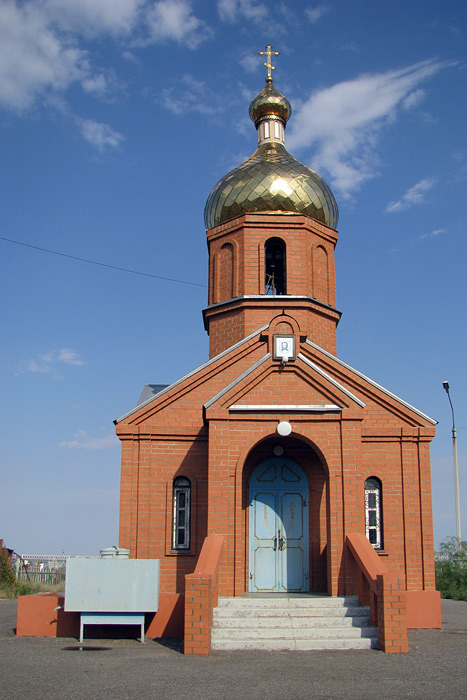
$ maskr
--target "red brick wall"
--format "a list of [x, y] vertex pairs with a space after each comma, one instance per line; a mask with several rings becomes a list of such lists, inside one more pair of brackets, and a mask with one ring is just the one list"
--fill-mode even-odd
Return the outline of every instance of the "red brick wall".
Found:
[[[310, 415], [297, 413], [281, 414], [280, 419], [289, 421], [293, 428], [293, 437], [281, 440], [275, 432], [278, 419], [275, 415], [251, 414], [233, 414], [219, 410], [219, 417], [209, 418], [209, 441], [193, 436], [191, 441], [142, 436], [124, 442], [123, 452], [120, 545], [130, 548], [132, 556], [161, 558], [161, 591], [183, 592], [184, 575], [194, 570], [196, 558], [206, 534], [226, 535], [225, 560], [219, 579], [222, 595], [240, 594], [248, 588], [248, 481], [251, 471], [258, 462], [271, 455], [273, 445], [279, 441], [286, 449], [285, 455], [297, 461], [307, 474], [310, 487], [310, 547], [313, 590], [340, 594], [352, 592], [352, 564], [345, 559], [344, 537], [346, 532], [364, 532], [364, 482], [370, 476], [378, 476], [383, 486], [384, 559], [390, 569], [407, 577], [407, 588], [414, 590], [433, 587], [433, 545], [431, 529], [423, 520], [429, 507], [429, 492], [426, 477], [428, 469], [415, 429], [369, 442], [362, 439], [362, 425], [370, 422], [351, 411], [335, 414]], [[193, 483], [193, 546], [189, 555], [171, 554], [171, 483], [177, 475], [187, 476]], [[293, 369], [288, 372], [287, 402], [305, 403], [306, 390], [293, 390]], [[158, 416], [169, 431], [170, 425], [163, 415]], [[261, 392], [261, 400], [267, 402], [267, 393]], [[272, 383], [269, 396], [272, 403], [274, 399]], [[423, 483], [423, 497], [417, 483]], [[204, 432], [200, 416], [199, 431]]]
[[336, 354], [336, 328], [340, 318], [340, 314], [328, 307], [323, 306], [311, 299], [300, 299], [289, 297], [264, 296], [261, 300], [249, 299], [236, 300], [222, 306], [206, 309], [204, 315], [206, 327], [210, 335], [210, 354], [211, 358], [243, 339], [259, 328], [267, 324], [278, 314], [283, 312], [292, 315], [296, 320], [302, 332], [318, 345], [332, 354]]
[[[124, 440], [122, 444], [122, 458], [119, 545], [129, 549], [133, 558], [157, 558], [161, 560], [161, 592], [184, 592], [184, 575], [193, 572], [197, 557], [207, 531], [206, 513], [207, 509], [207, 443], [205, 439], [192, 437], [184, 440], [164, 439], [136, 435], [132, 440]], [[188, 553], [177, 553], [172, 551], [172, 483], [177, 476], [184, 476], [190, 479], [192, 486], [192, 500], [191, 507], [193, 527], [191, 533], [191, 547]]]
[[[161, 559], [161, 592], [183, 594], [185, 575], [193, 572], [203, 541], [208, 534], [225, 535], [224, 559], [218, 575], [220, 595], [239, 595], [248, 589], [248, 484], [252, 469], [263, 459], [272, 456], [273, 444], [282, 443], [286, 456], [299, 462], [307, 475], [310, 488], [310, 552], [312, 589], [337, 594], [359, 592], [359, 582], [354, 564], [345, 547], [346, 532], [364, 532], [364, 482], [370, 475], [379, 478], [382, 484], [384, 551], [380, 554], [391, 572], [405, 580], [409, 591], [434, 591], [434, 560], [431, 511], [429, 444], [435, 429], [429, 421], [334, 358], [304, 341], [304, 336], [317, 340], [309, 329], [316, 326], [316, 334], [331, 344], [331, 318], [320, 319], [316, 311], [297, 306], [273, 321], [270, 330], [259, 333], [235, 349], [215, 359], [118, 423], [116, 429], [122, 440], [120, 545], [129, 548], [133, 557], [156, 557]], [[172, 504], [172, 482], [177, 475], [190, 478], [193, 490], [192, 547], [189, 553], [178, 554], [171, 552]], [[270, 351], [271, 335], [280, 328], [295, 332], [298, 351], [354, 394], [355, 400], [300, 359], [283, 367], [269, 358], [238, 382], [234, 381]], [[216, 328], [211, 346], [223, 339], [230, 345], [271, 318], [258, 306], [245, 304], [235, 315], [221, 315], [212, 322]], [[231, 405], [281, 404], [286, 405], [339, 404], [342, 412], [328, 413], [289, 411], [228, 411]], [[275, 430], [279, 420], [290, 421], [293, 431], [289, 438], [279, 438]], [[234, 262], [241, 258], [242, 240], [232, 242]], [[233, 274], [232, 286], [244, 284], [240, 274]], [[221, 240], [224, 227], [216, 229]], [[334, 283], [331, 272], [329, 290]]]
[[[247, 214], [219, 226], [207, 232], [210, 261], [208, 304], [225, 302], [234, 297], [265, 294], [265, 278], [264, 245], [269, 238], [276, 237], [284, 241], [286, 248], [287, 296], [307, 296], [334, 308], [336, 303], [334, 252], [338, 233], [304, 216], [277, 214]], [[205, 321], [210, 338], [210, 358], [237, 342], [268, 321], [284, 307], [284, 301], [263, 305], [253, 301], [242, 300], [233, 306], [205, 310]], [[308, 302], [301, 305], [296, 302], [291, 303], [302, 329], [318, 344], [332, 352], [336, 350], [335, 335], [339, 315], [336, 311]]]

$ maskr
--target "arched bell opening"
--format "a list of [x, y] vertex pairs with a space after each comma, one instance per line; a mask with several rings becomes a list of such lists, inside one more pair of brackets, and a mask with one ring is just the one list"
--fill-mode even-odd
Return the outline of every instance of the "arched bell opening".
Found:
[[245, 461], [242, 476], [242, 500], [245, 534], [245, 576], [243, 590], [251, 592], [278, 593], [328, 593], [328, 497], [328, 473], [326, 465], [318, 450], [304, 440], [293, 436], [284, 438], [274, 435], [258, 443], [249, 453]]
[[265, 294], [270, 295], [286, 295], [286, 247], [284, 241], [279, 238], [269, 238], [265, 244]]

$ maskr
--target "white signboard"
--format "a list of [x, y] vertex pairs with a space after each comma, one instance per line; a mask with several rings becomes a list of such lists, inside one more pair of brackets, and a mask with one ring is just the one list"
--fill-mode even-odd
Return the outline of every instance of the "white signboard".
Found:
[[158, 610], [160, 567], [159, 560], [105, 558], [101, 559], [69, 559], [67, 563], [65, 593], [65, 610], [79, 612], [154, 612]]

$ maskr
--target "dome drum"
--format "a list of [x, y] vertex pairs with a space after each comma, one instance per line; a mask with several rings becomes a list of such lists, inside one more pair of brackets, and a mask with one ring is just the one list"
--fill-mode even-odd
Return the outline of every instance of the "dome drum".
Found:
[[261, 116], [256, 120], [255, 125], [257, 129], [260, 124], [266, 121], [273, 121], [271, 122], [277, 121], [281, 123], [281, 124], [285, 126], [285, 122], [283, 118], [277, 115], [272, 114], [269, 114]]

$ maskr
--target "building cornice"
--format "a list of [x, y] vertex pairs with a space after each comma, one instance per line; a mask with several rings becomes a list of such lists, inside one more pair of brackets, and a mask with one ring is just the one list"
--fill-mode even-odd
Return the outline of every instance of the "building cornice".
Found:
[[322, 314], [332, 318], [338, 323], [341, 317], [342, 313], [334, 307], [307, 295], [242, 295], [221, 302], [217, 302], [206, 307], [203, 311], [203, 317], [205, 329], [208, 330], [208, 319], [220, 313], [241, 308], [249, 307], [279, 309], [305, 307], [317, 311]]

